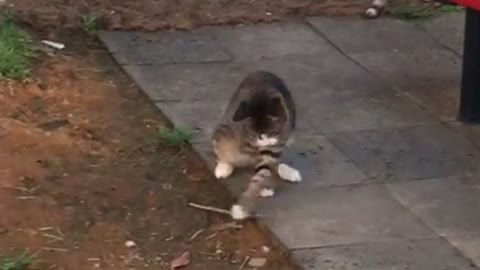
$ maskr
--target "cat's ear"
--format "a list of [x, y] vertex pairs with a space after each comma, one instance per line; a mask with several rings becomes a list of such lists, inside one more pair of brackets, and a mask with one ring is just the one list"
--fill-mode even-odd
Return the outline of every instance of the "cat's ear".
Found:
[[250, 111], [248, 107], [247, 102], [243, 101], [245, 102], [241, 102], [234, 114], [233, 119], [236, 122], [241, 121], [249, 117], [250, 117]]

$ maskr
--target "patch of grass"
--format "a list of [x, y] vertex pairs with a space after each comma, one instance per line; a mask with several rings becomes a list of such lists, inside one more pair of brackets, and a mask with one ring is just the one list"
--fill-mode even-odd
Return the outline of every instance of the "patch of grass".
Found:
[[157, 133], [160, 140], [168, 145], [176, 147], [182, 148], [191, 143], [193, 137], [193, 133], [190, 130], [182, 128], [177, 128], [171, 129], [163, 127], [159, 128]]
[[101, 17], [95, 14], [91, 13], [87, 14], [86, 14], [81, 17], [82, 22], [82, 26], [85, 32], [86, 32], [89, 34], [94, 34], [100, 27]]
[[32, 257], [26, 252], [21, 255], [16, 257], [12, 257], [0, 259], [0, 270], [27, 270], [29, 266], [32, 262]]
[[18, 28], [11, 19], [4, 19], [3, 23], [0, 24], [0, 78], [19, 79], [24, 79], [30, 75], [31, 58], [34, 54], [30, 38], [27, 33]]
[[457, 12], [463, 10], [463, 7], [454, 5], [445, 4], [437, 7], [431, 5], [419, 6], [410, 6], [396, 9], [392, 10], [392, 15], [401, 19], [406, 20], [416, 20], [427, 19], [441, 13]]

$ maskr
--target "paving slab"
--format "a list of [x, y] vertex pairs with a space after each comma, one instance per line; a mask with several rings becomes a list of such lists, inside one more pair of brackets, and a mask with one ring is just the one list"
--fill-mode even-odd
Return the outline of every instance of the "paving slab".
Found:
[[210, 31], [215, 35], [216, 39], [237, 61], [256, 60], [266, 58], [275, 58], [293, 54], [297, 55], [302, 54], [322, 54], [325, 56], [331, 54], [338, 53], [333, 46], [320, 36], [315, 33], [312, 29], [303, 23], [295, 22], [280, 22], [271, 24], [260, 24], [228, 28], [224, 27], [212, 27]]
[[421, 27], [427, 31], [431, 35], [438, 40], [444, 45], [454, 51], [459, 55], [463, 54], [464, 31], [465, 25], [465, 12], [450, 12], [452, 13], [447, 13], [440, 16], [431, 20], [427, 20], [421, 23]]
[[308, 248], [371, 242], [386, 242], [404, 239], [431, 239], [437, 237], [396, 201], [382, 185], [373, 184], [338, 187], [312, 188], [307, 190], [296, 184], [290, 184], [272, 198], [264, 200], [260, 206], [259, 212], [262, 216], [262, 219], [290, 249]]
[[440, 44], [424, 31], [420, 29], [413, 24], [408, 22], [390, 18], [381, 18], [374, 20], [362, 20], [351, 18], [338, 18], [312, 17], [307, 20], [310, 23], [329, 40], [336, 45], [339, 49], [347, 54], [366, 52], [394, 51], [399, 52], [409, 52], [421, 49], [441, 48]]
[[218, 100], [219, 107], [222, 106], [221, 102], [229, 99], [233, 92], [245, 75], [252, 68], [245, 65], [239, 65], [227, 63], [223, 64], [212, 63], [207, 65], [195, 64], [159, 65], [145, 66], [133, 65], [123, 66], [127, 72], [154, 101], [207, 101]]
[[454, 245], [478, 262], [480, 257], [480, 214], [480, 198], [478, 195], [480, 191], [480, 174], [469, 174], [460, 176], [412, 182], [396, 183], [388, 185], [388, 187], [396, 198], [405, 205], [426, 224], [440, 235], [444, 237]]
[[405, 92], [412, 98], [433, 113], [444, 119], [453, 119], [457, 116], [461, 81], [461, 59], [457, 55], [446, 49], [418, 48], [417, 50], [409, 52], [377, 52], [357, 53], [351, 54], [351, 57], [380, 78], [386, 83], [393, 85]]
[[[170, 66], [125, 66], [126, 70], [154, 100], [161, 101], [203, 102], [210, 105], [213, 111], [223, 107], [233, 93], [240, 82], [247, 73], [256, 70], [263, 69], [271, 71], [283, 78], [291, 90], [297, 106], [301, 112], [298, 116], [298, 129], [313, 134], [320, 134], [339, 131], [399, 127], [417, 124], [436, 122], [437, 120], [404, 97], [381, 84], [376, 78], [341, 55], [331, 55], [323, 57], [317, 54], [308, 56], [287, 56], [277, 59], [264, 59], [253, 62], [218, 63], [205, 65], [199, 64], [181, 64]], [[180, 112], [181, 116], [189, 113], [189, 117], [198, 116], [200, 122], [212, 122], [213, 118], [203, 118], [205, 114], [198, 114], [194, 111], [189, 112]], [[165, 103], [165, 110], [172, 108], [172, 118], [178, 109], [174, 104]], [[179, 107], [187, 108], [188, 104]], [[207, 109], [208, 105], [202, 105]]]
[[480, 148], [480, 125], [465, 124], [458, 121], [451, 121], [447, 123], [449, 125], [460, 132], [462, 134], [470, 141], [474, 144], [479, 148]]
[[201, 141], [206, 140], [210, 141], [210, 139], [215, 127], [218, 122], [223, 111], [223, 107], [217, 105], [221, 103], [225, 104], [228, 100], [204, 101], [200, 101], [158, 102], [155, 104], [171, 122], [177, 127], [187, 129], [193, 132], [194, 137], [193, 138], [194, 141]]
[[230, 55], [220, 47], [211, 35], [205, 33], [167, 32], [142, 33], [138, 32], [101, 32], [100, 37], [114, 55], [117, 61], [121, 64], [133, 65], [137, 64], [144, 65], [181, 63], [188, 62], [225, 62], [231, 60]]
[[478, 165], [478, 154], [475, 148], [457, 133], [441, 124], [435, 124], [396, 129], [374, 130], [338, 133], [327, 138], [370, 177], [375, 178], [379, 181], [390, 181], [423, 179], [447, 176], [474, 170]]
[[424, 240], [420, 241], [407, 241], [383, 243], [373, 243], [322, 248], [321, 249], [301, 250], [293, 252], [293, 257], [303, 265], [305, 270], [391, 270], [395, 269], [428, 270], [438, 270], [442, 269], [455, 270], [473, 270], [470, 261], [466, 259], [447, 243], [443, 240]]

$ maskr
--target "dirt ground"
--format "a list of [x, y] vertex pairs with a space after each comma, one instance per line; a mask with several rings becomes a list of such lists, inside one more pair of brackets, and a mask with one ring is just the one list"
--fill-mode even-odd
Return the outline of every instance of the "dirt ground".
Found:
[[[21, 253], [25, 250], [36, 255], [32, 269], [169, 269], [169, 262], [181, 252], [191, 252], [191, 262], [187, 269], [238, 269], [247, 256], [267, 258], [269, 264], [261, 269], [289, 270], [293, 268], [260, 227], [252, 222], [233, 224], [229, 218], [188, 207], [189, 201], [228, 209], [232, 201], [222, 184], [208, 175], [199, 161], [190, 151], [181, 151], [167, 147], [158, 142], [155, 129], [166, 123], [156, 109], [119, 69], [103, 49], [86, 49], [81, 37], [73, 42], [81, 50], [66, 51], [56, 55], [41, 57], [35, 68], [33, 79], [26, 83], [0, 81], [0, 256], [9, 256]], [[134, 247], [126, 247], [126, 241], [133, 241]]]
[[[53, 27], [82, 27], [82, 16], [101, 18], [104, 29], [137, 29], [147, 30], [170, 29], [189, 29], [203, 25], [226, 24], [238, 24], [271, 21], [293, 16], [318, 15], [327, 15], [336, 16], [340, 15], [361, 16], [372, 0], [237, 0], [233, 1], [225, 0], [172, 0], [168, 1], [150, 0], [135, 1], [131, 0], [4, 0], [18, 17], [38, 28]], [[401, 6], [422, 4], [430, 1], [418, 0], [389, 0], [389, 8], [395, 8]]]

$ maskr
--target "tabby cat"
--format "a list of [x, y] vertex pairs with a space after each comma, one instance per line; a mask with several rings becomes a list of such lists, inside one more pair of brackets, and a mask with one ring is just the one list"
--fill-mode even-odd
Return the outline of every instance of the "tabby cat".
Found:
[[214, 131], [212, 139], [214, 151], [217, 159], [215, 174], [218, 179], [230, 176], [235, 168], [242, 167], [253, 167], [255, 171], [246, 190], [237, 203], [231, 207], [231, 214], [234, 219], [243, 219], [248, 217], [253, 209], [256, 198], [260, 197], [273, 196], [274, 190], [274, 181], [278, 177], [288, 181], [297, 182], [302, 180], [299, 171], [279, 162], [282, 152], [289, 141], [290, 136], [295, 128], [296, 112], [294, 103], [291, 94], [282, 79], [272, 73], [265, 71], [257, 71], [247, 75], [233, 95], [219, 123]]

